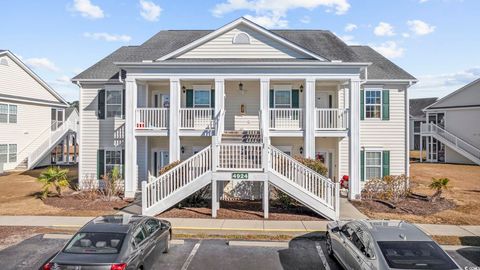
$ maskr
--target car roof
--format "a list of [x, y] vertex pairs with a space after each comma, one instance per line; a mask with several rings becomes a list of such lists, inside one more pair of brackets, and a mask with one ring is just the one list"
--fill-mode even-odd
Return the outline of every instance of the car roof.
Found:
[[404, 221], [394, 220], [360, 220], [356, 223], [365, 230], [369, 232], [373, 237], [377, 241], [432, 241], [430, 237], [417, 227], [410, 223]]
[[124, 233], [128, 233], [129, 230], [134, 227], [143, 220], [147, 219], [146, 217], [135, 215], [106, 215], [104, 216], [100, 216], [88, 222], [85, 226], [80, 229], [81, 232], [101, 232]]

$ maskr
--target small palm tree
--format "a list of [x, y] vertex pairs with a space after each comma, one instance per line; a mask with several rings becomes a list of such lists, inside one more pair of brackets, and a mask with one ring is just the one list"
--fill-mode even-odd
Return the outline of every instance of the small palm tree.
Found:
[[68, 186], [69, 184], [67, 175], [69, 171], [68, 169], [62, 169], [59, 167], [49, 167], [41, 173], [37, 180], [43, 184], [41, 195], [42, 199], [46, 198], [48, 196], [50, 188], [52, 187], [55, 189], [58, 196], [61, 196], [62, 188]]
[[434, 202], [435, 201], [439, 198], [441, 197], [443, 191], [449, 189], [449, 184], [448, 186], [449, 180], [448, 178], [439, 178], [441, 179], [432, 178], [432, 182], [430, 183], [429, 188], [435, 190], [435, 192], [432, 196], [430, 200]]

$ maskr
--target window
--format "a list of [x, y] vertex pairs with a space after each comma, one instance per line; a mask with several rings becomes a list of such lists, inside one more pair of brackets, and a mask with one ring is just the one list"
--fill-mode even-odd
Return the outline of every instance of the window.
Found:
[[0, 144], [0, 163], [16, 162], [17, 160], [17, 144]]
[[372, 151], [370, 152], [365, 152], [365, 179], [368, 180], [373, 179], [377, 179], [382, 177], [382, 152], [380, 151]]
[[111, 174], [112, 171], [116, 166], [119, 170], [121, 174], [122, 172], [122, 151], [120, 150], [106, 150], [105, 153], [105, 174], [107, 175]]
[[63, 252], [67, 253], [82, 254], [118, 254], [122, 246], [122, 243], [126, 235], [122, 233], [98, 232], [81, 232], [76, 234], [63, 250]]
[[250, 44], [250, 37], [247, 33], [241, 32], [237, 34], [236, 34], [233, 39], [232, 43], [235, 44]]
[[207, 108], [209, 108], [211, 103], [211, 97], [210, 90], [195, 90], [194, 93], [194, 107]]
[[110, 90], [106, 91], [106, 116], [109, 117], [121, 117], [122, 115], [122, 91], [114, 90]]
[[382, 91], [380, 90], [366, 90], [365, 93], [365, 118], [376, 118], [380, 119], [381, 117], [381, 109], [382, 99], [381, 101]]
[[287, 90], [275, 90], [274, 95], [274, 100], [275, 108], [291, 108], [291, 91]]
[[146, 234], [143, 228], [138, 228], [136, 232], [134, 234], [134, 242], [136, 246], [137, 246], [142, 243], [145, 239], [146, 238]]
[[146, 221], [145, 226], [147, 233], [150, 235], [157, 231], [160, 227], [159, 221], [152, 219], [150, 219]]
[[0, 104], [0, 123], [17, 123], [17, 105], [5, 104]]

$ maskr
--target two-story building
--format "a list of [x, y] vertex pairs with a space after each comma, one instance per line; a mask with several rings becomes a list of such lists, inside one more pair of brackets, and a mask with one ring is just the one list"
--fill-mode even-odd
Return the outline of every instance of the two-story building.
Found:
[[[141, 45], [121, 47], [71, 80], [80, 87], [80, 132], [81, 136], [80, 179], [98, 179], [116, 166], [122, 166], [124, 172], [125, 196], [132, 197], [141, 190], [144, 214], [155, 214], [165, 210], [202, 187], [211, 183], [212, 191], [212, 216], [216, 215], [219, 196], [236, 188], [238, 182], [255, 182], [252, 187], [237, 192], [257, 192], [264, 200], [265, 216], [268, 216], [268, 188], [271, 184], [328, 218], [338, 217], [338, 180], [345, 175], [349, 176], [349, 199], [359, 199], [362, 181], [387, 175], [408, 174], [408, 89], [416, 79], [368, 46], [349, 46], [327, 30], [266, 30], [243, 17], [215, 30], [161, 31]], [[317, 174], [293, 159], [294, 154], [319, 159], [328, 167], [328, 178]], [[178, 159], [183, 162], [164, 175], [158, 175], [159, 168]]]

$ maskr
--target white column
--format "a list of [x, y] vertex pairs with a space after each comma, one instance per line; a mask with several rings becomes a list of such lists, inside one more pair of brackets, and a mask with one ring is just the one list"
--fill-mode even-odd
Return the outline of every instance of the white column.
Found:
[[349, 103], [350, 107], [349, 122], [350, 122], [349, 129], [349, 199], [352, 200], [359, 199], [360, 194], [361, 190], [360, 161], [360, 80], [353, 79], [350, 80]]
[[179, 124], [179, 111], [181, 104], [181, 89], [180, 80], [177, 78], [170, 78], [170, 98], [169, 121], [169, 153], [170, 163], [174, 161], [180, 160], [180, 149]]
[[267, 219], [268, 219], [269, 213], [269, 184], [268, 180], [265, 180], [263, 183], [263, 204], [264, 218]]
[[218, 191], [217, 186], [217, 181], [213, 179], [211, 185], [211, 200], [212, 198], [211, 206], [211, 210], [212, 218], [216, 218], [217, 216], [218, 205], [217, 204]]
[[217, 117], [217, 121], [219, 121], [218, 125], [217, 126], [218, 129], [216, 135], [221, 134], [224, 132], [224, 117], [220, 117], [221, 112], [224, 108], [225, 92], [225, 82], [224, 78], [215, 78], [215, 101], [214, 116]]
[[67, 135], [65, 139], [65, 144], [67, 148], [66, 149], [66, 156], [65, 160], [67, 164], [70, 162], [70, 136], [72, 135], [68, 134]]
[[124, 143], [125, 151], [125, 161], [124, 159], [125, 173], [124, 179], [125, 181], [125, 198], [133, 198], [137, 189], [137, 145], [135, 136], [134, 131], [135, 125], [134, 120], [136, 104], [137, 104], [137, 84], [135, 80], [131, 78], [127, 77], [126, 82], [125, 114], [125, 145]]
[[305, 118], [304, 127], [305, 134], [304, 139], [304, 154], [306, 158], [315, 158], [315, 79], [311, 78], [307, 78], [305, 81], [305, 105], [304, 120]]
[[269, 129], [270, 125], [269, 120], [269, 106], [270, 100], [269, 102], [270, 86], [270, 79], [268, 78], [261, 78], [260, 81], [260, 107], [262, 119], [261, 120], [263, 136], [269, 138]]

